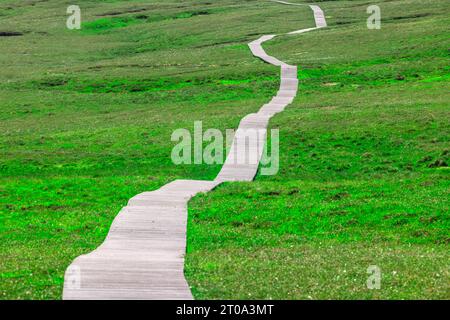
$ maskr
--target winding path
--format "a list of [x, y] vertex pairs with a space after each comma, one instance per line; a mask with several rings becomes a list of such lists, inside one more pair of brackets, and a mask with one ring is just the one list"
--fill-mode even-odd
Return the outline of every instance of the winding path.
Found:
[[[77, 257], [67, 269], [65, 275], [63, 299], [193, 299], [192, 294], [184, 276], [184, 256], [186, 249], [187, 204], [190, 198], [201, 192], [207, 192], [223, 182], [230, 181], [251, 181], [255, 177], [262, 154], [269, 120], [273, 115], [284, 110], [293, 100], [297, 92], [298, 83], [296, 66], [289, 65], [267, 54], [260, 44], [273, 38], [277, 35], [265, 35], [248, 44], [252, 54], [270, 64], [281, 67], [281, 81], [280, 88], [276, 96], [256, 113], [250, 114], [242, 119], [236, 132], [230, 151], [222, 168], [214, 181], [184, 180], [177, 180], [167, 184], [155, 191], [141, 193], [130, 199], [127, 206], [123, 208], [115, 218], [103, 243], [93, 252]], [[314, 13], [316, 27], [294, 31], [288, 34], [298, 34], [327, 26], [323, 12], [318, 6], [310, 5]], [[246, 129], [258, 130], [264, 134], [251, 140], [246, 139]], [[274, 1], [285, 4], [292, 4], [282, 1]], [[252, 157], [257, 161], [248, 161]]]

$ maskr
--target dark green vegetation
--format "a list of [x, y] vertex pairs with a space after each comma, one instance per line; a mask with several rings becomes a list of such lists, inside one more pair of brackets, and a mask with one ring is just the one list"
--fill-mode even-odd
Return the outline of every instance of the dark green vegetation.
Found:
[[[380, 32], [365, 29], [365, 1], [339, 1], [321, 2], [331, 28], [307, 34], [280, 38], [266, 45], [268, 53], [300, 66], [300, 94], [292, 106], [270, 123], [281, 130], [280, 173], [271, 177], [258, 177], [256, 182], [228, 184], [205, 196], [198, 196], [190, 205], [186, 273], [197, 298], [448, 298], [448, 150], [448, 52], [446, 4], [443, 0], [424, 5], [401, 1], [382, 2], [381, 6], [385, 21]], [[0, 298], [60, 298], [64, 270], [75, 257], [100, 245], [113, 218], [130, 197], [178, 178], [213, 179], [220, 166], [174, 166], [170, 159], [172, 131], [178, 128], [193, 128], [193, 122], [202, 119], [204, 128], [233, 129], [244, 115], [259, 109], [278, 89], [278, 70], [253, 58], [245, 44], [262, 34], [281, 33], [314, 25], [309, 8], [284, 6], [262, 1], [185, 1], [178, 3], [123, 1], [78, 1], [83, 17], [82, 31], [65, 29], [66, 5], [58, 1], [4, 1], [0, 1], [0, 44], [1, 48], [0, 99]], [[365, 286], [367, 267], [374, 263], [383, 270], [382, 291], [368, 291]]]

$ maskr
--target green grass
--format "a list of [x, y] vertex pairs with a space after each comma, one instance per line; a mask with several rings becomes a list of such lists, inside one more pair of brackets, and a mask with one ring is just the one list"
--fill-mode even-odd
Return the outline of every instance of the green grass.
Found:
[[111, 18], [103, 18], [83, 23], [82, 28], [81, 27], [82, 32], [91, 33], [98, 33], [103, 32], [107, 30], [118, 28], [122, 28], [140, 22], [138, 17], [113, 17]]
[[[300, 93], [294, 103], [270, 123], [281, 131], [280, 172], [272, 177], [258, 176], [255, 182], [224, 184], [211, 193], [197, 197], [189, 205], [188, 250], [185, 271], [196, 298], [360, 298], [448, 298], [449, 227], [448, 208], [448, 41], [446, 35], [445, 1], [436, 1], [426, 6], [405, 1], [381, 1], [385, 22], [380, 32], [365, 29], [365, 1], [327, 1], [322, 3], [330, 28], [292, 37], [283, 36], [264, 45], [269, 53], [299, 67]], [[0, 118], [0, 299], [60, 299], [64, 271], [74, 258], [97, 247], [106, 236], [110, 223], [129, 198], [142, 191], [153, 190], [174, 179], [213, 179], [221, 166], [213, 165], [174, 166], [170, 160], [172, 132], [178, 128], [192, 129], [194, 121], [203, 120], [203, 128], [234, 129], [244, 115], [258, 110], [278, 90], [278, 69], [253, 58], [246, 44], [263, 34], [281, 33], [313, 26], [312, 12], [306, 7], [290, 7], [263, 1], [184, 1], [179, 4], [150, 1], [79, 1], [83, 21], [81, 30], [66, 30], [66, 5], [58, 1], [0, 1], [1, 31], [22, 32], [23, 36], [1, 37]], [[365, 286], [367, 266], [376, 264], [383, 270], [382, 290], [368, 291]]]
[[[197, 252], [189, 254], [189, 264], [196, 264], [195, 276], [189, 271], [187, 275], [203, 285], [194, 287], [193, 293], [198, 298], [243, 299], [361, 299], [406, 299], [430, 297], [444, 299], [448, 298], [448, 288], [444, 283], [448, 277], [448, 254], [445, 249], [429, 245], [420, 247], [400, 245], [395, 247], [381, 243], [369, 246], [360, 242], [337, 244], [331, 241], [316, 243], [302, 243], [298, 240], [290, 242], [285, 238], [281, 238], [278, 245], [262, 245], [245, 249], [233, 247], [211, 251], [206, 261], [204, 252]], [[367, 270], [369, 265], [380, 265], [382, 274], [380, 290], [367, 290], [366, 283], [368, 276]], [[416, 252], [420, 248], [420, 255]]]
[[[82, 33], [90, 34], [95, 33], [103, 33], [112, 29], [123, 28], [136, 23], [148, 23], [176, 19], [186, 19], [198, 16], [207, 15], [214, 13], [225, 11], [216, 8], [211, 10], [179, 12], [170, 15], [160, 14], [156, 14], [151, 13], [150, 15], [140, 14], [121, 16], [115, 17], [115, 16], [97, 19], [83, 23], [81, 30]], [[144, 8], [140, 9], [131, 10], [131, 12], [136, 11], [146, 11]], [[119, 14], [121, 12], [109, 12], [113, 15]]]
[[[382, 2], [383, 22], [382, 31], [368, 31], [364, 25], [366, 3], [338, 1], [322, 3], [330, 28], [297, 36], [284, 36], [266, 44], [267, 52], [291, 64], [299, 65], [300, 92], [297, 98], [288, 109], [271, 121], [271, 127], [280, 130], [280, 172], [274, 176], [258, 176], [254, 183], [233, 183], [219, 187], [214, 192], [196, 197], [190, 204], [186, 273], [196, 298], [205, 299], [444, 299], [450, 298], [449, 275], [450, 257], [448, 247], [450, 237], [448, 153], [449, 147], [448, 41], [444, 28], [449, 19], [444, 16], [444, 3], [438, 1], [429, 6], [402, 1]], [[367, 268], [371, 265], [380, 266], [382, 273], [381, 290], [367, 290]], [[401, 20], [398, 13], [412, 18]]]
[[304, 20], [294, 12], [289, 13], [292, 21], [285, 27], [284, 10], [277, 6], [252, 2], [241, 4], [235, 1], [221, 1], [219, 5], [202, 2], [166, 3], [127, 1], [81, 1], [82, 30], [67, 30], [65, 26], [67, 6], [59, 1], [48, 1], [40, 3], [3, 1], [0, 5], [2, 20], [1, 30], [22, 32], [24, 36], [0, 37], [2, 50], [0, 96], [2, 109], [0, 125], [0, 194], [0, 297], [4, 299], [61, 299], [63, 272], [74, 258], [95, 249], [104, 239], [112, 220], [129, 198], [140, 192], [156, 189], [168, 182], [178, 178], [213, 179], [220, 169], [218, 165], [174, 166], [169, 157], [174, 144], [170, 139], [172, 132], [179, 128], [193, 129], [194, 121], [202, 120], [205, 128], [227, 129], [236, 127], [243, 116], [259, 109], [278, 87], [278, 76], [274, 69], [254, 59], [246, 45], [260, 33], [267, 33], [270, 29], [261, 13], [271, 14], [278, 26], [287, 30], [310, 22], [309, 14]]

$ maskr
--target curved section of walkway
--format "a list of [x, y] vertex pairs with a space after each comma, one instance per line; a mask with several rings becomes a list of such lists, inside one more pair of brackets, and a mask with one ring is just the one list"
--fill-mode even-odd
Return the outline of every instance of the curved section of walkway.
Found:
[[[221, 183], [227, 181], [251, 181], [255, 177], [262, 154], [266, 137], [266, 128], [271, 117], [282, 110], [292, 102], [296, 95], [298, 86], [297, 67], [289, 65], [267, 54], [261, 46], [263, 42], [273, 39], [276, 35], [265, 35], [249, 44], [249, 48], [256, 57], [281, 68], [281, 79], [280, 88], [276, 96], [256, 113], [248, 115], [242, 119], [236, 132], [229, 153], [221, 170], [214, 181], [177, 180], [167, 184], [155, 191], [141, 193], [129, 200], [128, 205], [121, 210], [114, 220], [107, 236], [103, 243], [91, 253], [77, 257], [66, 270], [64, 284], [63, 299], [193, 299], [192, 294], [184, 276], [184, 256], [186, 249], [187, 204], [190, 198], [201, 192], [208, 192]], [[316, 23], [316, 27], [295, 31], [290, 34], [305, 32], [325, 27], [326, 23], [322, 10], [317, 6], [311, 5]], [[261, 133], [248, 139], [248, 129]], [[291, 3], [276, 1], [285, 4]]]

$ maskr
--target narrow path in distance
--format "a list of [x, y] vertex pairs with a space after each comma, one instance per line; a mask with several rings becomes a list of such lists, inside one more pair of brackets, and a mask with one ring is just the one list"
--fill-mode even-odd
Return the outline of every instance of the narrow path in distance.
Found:
[[[177, 180], [167, 184], [155, 191], [142, 193], [130, 199], [127, 206], [122, 209], [113, 221], [106, 239], [98, 248], [90, 253], [77, 257], [67, 269], [65, 275], [63, 299], [193, 299], [192, 294], [184, 276], [184, 257], [186, 249], [187, 204], [190, 198], [201, 192], [208, 192], [224, 181], [252, 181], [256, 174], [262, 154], [266, 137], [266, 130], [270, 118], [291, 103], [297, 94], [298, 83], [296, 66], [289, 65], [267, 54], [260, 44], [273, 38], [277, 35], [265, 35], [250, 43], [249, 47], [254, 56], [281, 68], [281, 79], [280, 88], [276, 96], [256, 113], [250, 114], [242, 119], [236, 132], [229, 153], [221, 170], [214, 181], [184, 180]], [[294, 31], [288, 34], [296, 34], [326, 27], [326, 21], [322, 10], [318, 6], [310, 5], [314, 13], [316, 27]], [[253, 129], [265, 133], [254, 140], [245, 138], [247, 129]], [[258, 160], [249, 162], [249, 158]], [[291, 3], [276, 1], [285, 4]]]

